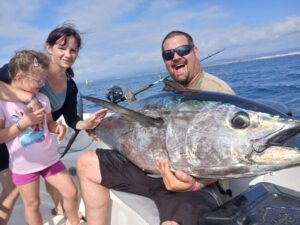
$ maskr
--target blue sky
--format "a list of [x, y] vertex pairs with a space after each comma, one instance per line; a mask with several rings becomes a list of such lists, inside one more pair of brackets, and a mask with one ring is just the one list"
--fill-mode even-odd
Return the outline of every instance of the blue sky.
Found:
[[267, 55], [279, 52], [300, 51], [300, 0], [253, 0], [249, 1], [235, 0], [203, 0], [112, 0], [108, 1], [97, 0], [0, 0], [0, 65], [6, 63], [17, 49], [29, 49], [44, 50], [44, 42], [49, 32], [58, 25], [67, 22], [73, 23], [83, 34], [83, 47], [74, 68], [77, 75], [77, 80], [96, 79], [107, 76], [126, 76], [135, 75], [140, 71], [150, 70], [154, 73], [162, 71], [164, 67], [160, 51], [161, 40], [170, 30], [184, 30], [192, 35], [202, 58], [222, 48], [226, 48], [226, 50], [207, 61], [225, 60], [250, 57], [256, 55]]

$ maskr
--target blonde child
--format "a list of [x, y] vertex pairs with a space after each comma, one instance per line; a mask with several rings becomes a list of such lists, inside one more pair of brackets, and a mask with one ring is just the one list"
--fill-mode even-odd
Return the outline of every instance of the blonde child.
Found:
[[[45, 85], [46, 72], [49, 67], [49, 58], [42, 53], [29, 50], [24, 50], [16, 53], [9, 63], [9, 73], [11, 81], [10, 85], [14, 88], [32, 93], [32, 97], [25, 103], [5, 101], [0, 100], [0, 143], [6, 143], [10, 156], [9, 164], [12, 174], [12, 180], [17, 187], [24, 202], [26, 222], [30, 225], [42, 225], [43, 223], [41, 214], [39, 210], [40, 201], [39, 192], [40, 175], [58, 190], [62, 196], [64, 206], [68, 219], [66, 224], [71, 225], [75, 225], [79, 224], [78, 214], [77, 191], [71, 177], [63, 164], [59, 159], [59, 155], [50, 135], [50, 131], [58, 134], [58, 141], [61, 141], [65, 133], [66, 129], [61, 123], [56, 123], [52, 118], [49, 100], [46, 96], [38, 92]], [[43, 108], [33, 112], [34, 111], [26, 106], [36, 97], [43, 104]]]

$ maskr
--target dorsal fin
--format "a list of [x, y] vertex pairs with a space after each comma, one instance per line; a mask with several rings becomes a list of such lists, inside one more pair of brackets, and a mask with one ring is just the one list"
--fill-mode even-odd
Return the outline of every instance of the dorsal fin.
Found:
[[100, 99], [94, 97], [88, 96], [82, 96], [82, 98], [100, 105], [113, 111], [121, 114], [127, 118], [134, 121], [137, 121], [147, 126], [159, 126], [163, 124], [164, 122], [162, 118], [157, 118], [151, 117], [135, 111], [116, 104]]

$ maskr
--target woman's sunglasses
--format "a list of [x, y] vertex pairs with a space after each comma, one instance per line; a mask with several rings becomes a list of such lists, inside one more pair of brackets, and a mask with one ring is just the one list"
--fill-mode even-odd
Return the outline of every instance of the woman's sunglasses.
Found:
[[175, 52], [180, 56], [182, 57], [190, 53], [194, 47], [193, 45], [184, 45], [177, 47], [178, 48], [167, 50], [165, 50], [162, 52], [162, 56], [164, 60], [172, 60], [174, 58], [174, 54]]

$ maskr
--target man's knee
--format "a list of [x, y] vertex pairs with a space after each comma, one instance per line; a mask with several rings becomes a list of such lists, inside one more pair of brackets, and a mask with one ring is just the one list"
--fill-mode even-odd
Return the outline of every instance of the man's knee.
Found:
[[87, 172], [92, 168], [90, 167], [95, 167], [98, 163], [97, 155], [96, 155], [95, 151], [90, 150], [83, 153], [78, 157], [76, 165], [77, 174], [79, 175]]
[[101, 182], [102, 177], [101, 179], [100, 164], [99, 159], [96, 153], [96, 151], [89, 151], [82, 153], [77, 160], [76, 168], [77, 174], [80, 180], [90, 180], [90, 181], [98, 183]]

